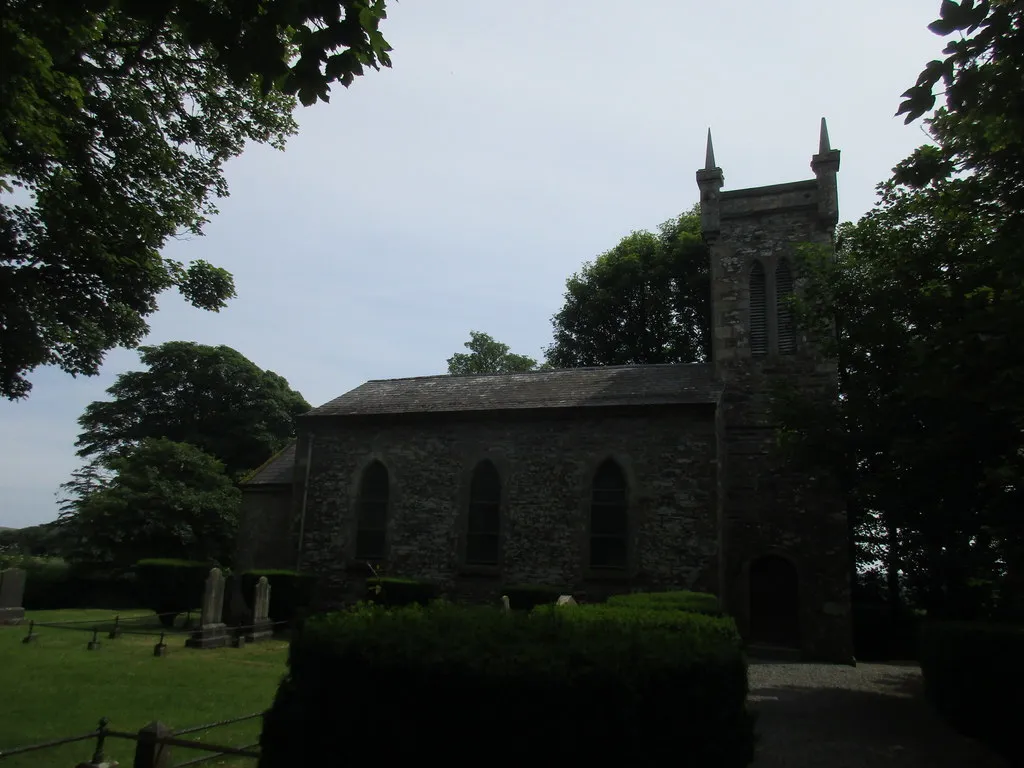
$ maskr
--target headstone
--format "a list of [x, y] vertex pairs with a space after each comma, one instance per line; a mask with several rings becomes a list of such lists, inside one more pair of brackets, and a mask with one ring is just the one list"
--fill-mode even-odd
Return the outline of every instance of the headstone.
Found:
[[249, 642], [272, 637], [273, 633], [273, 625], [269, 617], [269, 603], [271, 591], [271, 587], [266, 577], [262, 575], [254, 587], [254, 593], [252, 619], [252, 625], [245, 634], [245, 638]]
[[24, 617], [23, 598], [27, 574], [23, 569], [15, 568], [0, 571], [0, 625], [20, 623]]
[[572, 595], [562, 595], [558, 597], [556, 602], [556, 606], [573, 606], [578, 604]]
[[186, 646], [192, 648], [214, 648], [226, 646], [229, 641], [226, 624], [222, 621], [224, 594], [224, 577], [219, 568], [212, 568], [205, 584], [201, 610], [200, 626], [186, 642]]

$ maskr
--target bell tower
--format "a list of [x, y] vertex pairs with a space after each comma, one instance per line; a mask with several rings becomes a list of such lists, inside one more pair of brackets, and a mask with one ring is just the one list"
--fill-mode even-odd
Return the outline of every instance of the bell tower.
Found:
[[720, 599], [750, 643], [798, 649], [803, 657], [848, 662], [853, 658], [850, 618], [848, 533], [845, 506], [834, 488], [785, 463], [776, 448], [778, 425], [772, 416], [772, 394], [781, 386], [808, 396], [838, 396], [837, 361], [825, 358], [821, 343], [797, 326], [788, 297], [801, 291], [801, 245], [831, 248], [838, 219], [837, 176], [841, 152], [831, 148], [825, 118], [821, 120], [818, 151], [811, 159], [812, 179], [745, 189], [726, 190], [723, 170], [717, 165], [709, 129], [704, 167], [696, 172], [703, 235], [710, 251], [712, 364], [723, 389], [718, 411], [718, 506]]

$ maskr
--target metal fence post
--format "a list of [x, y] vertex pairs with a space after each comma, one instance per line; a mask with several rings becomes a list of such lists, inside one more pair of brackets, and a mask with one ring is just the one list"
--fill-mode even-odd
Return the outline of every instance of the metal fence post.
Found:
[[93, 636], [92, 640], [88, 642], [87, 647], [88, 650], [95, 650], [101, 647], [101, 643], [98, 639], [98, 628], [94, 627], [93, 632]]
[[23, 639], [22, 643], [28, 643], [35, 642], [38, 636], [34, 632], [34, 620], [30, 620], [29, 625], [29, 630], [27, 635]]
[[171, 729], [158, 721], [155, 721], [139, 730], [133, 768], [170, 768], [171, 747], [163, 744], [159, 740], [171, 737], [173, 733]]
[[120, 637], [122, 633], [119, 624], [119, 615], [116, 615], [115, 618], [114, 627], [110, 631], [108, 635], [108, 639], [116, 639]]

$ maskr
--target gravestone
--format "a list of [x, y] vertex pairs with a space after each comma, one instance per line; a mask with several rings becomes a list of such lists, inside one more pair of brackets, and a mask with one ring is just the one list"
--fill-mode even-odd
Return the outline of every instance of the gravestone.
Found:
[[578, 604], [572, 595], [560, 595], [556, 602], [556, 606], [573, 606]]
[[225, 585], [225, 579], [219, 568], [212, 568], [206, 580], [201, 609], [200, 626], [186, 642], [186, 646], [192, 648], [216, 648], [226, 646], [229, 641], [226, 624], [222, 620]]
[[0, 625], [20, 623], [24, 617], [23, 598], [27, 574], [25, 570], [16, 568], [12, 568], [0, 571]]
[[271, 637], [273, 633], [273, 625], [269, 617], [269, 603], [271, 591], [271, 587], [266, 577], [262, 575], [254, 587], [254, 593], [252, 619], [252, 625], [244, 638], [250, 642]]

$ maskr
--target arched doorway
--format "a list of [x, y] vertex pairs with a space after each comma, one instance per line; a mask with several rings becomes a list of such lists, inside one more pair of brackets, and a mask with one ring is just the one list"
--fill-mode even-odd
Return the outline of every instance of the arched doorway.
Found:
[[800, 644], [799, 609], [799, 582], [796, 570], [791, 562], [779, 555], [767, 555], [754, 560], [750, 566], [749, 596], [750, 600], [750, 637], [752, 642], [798, 648]]

